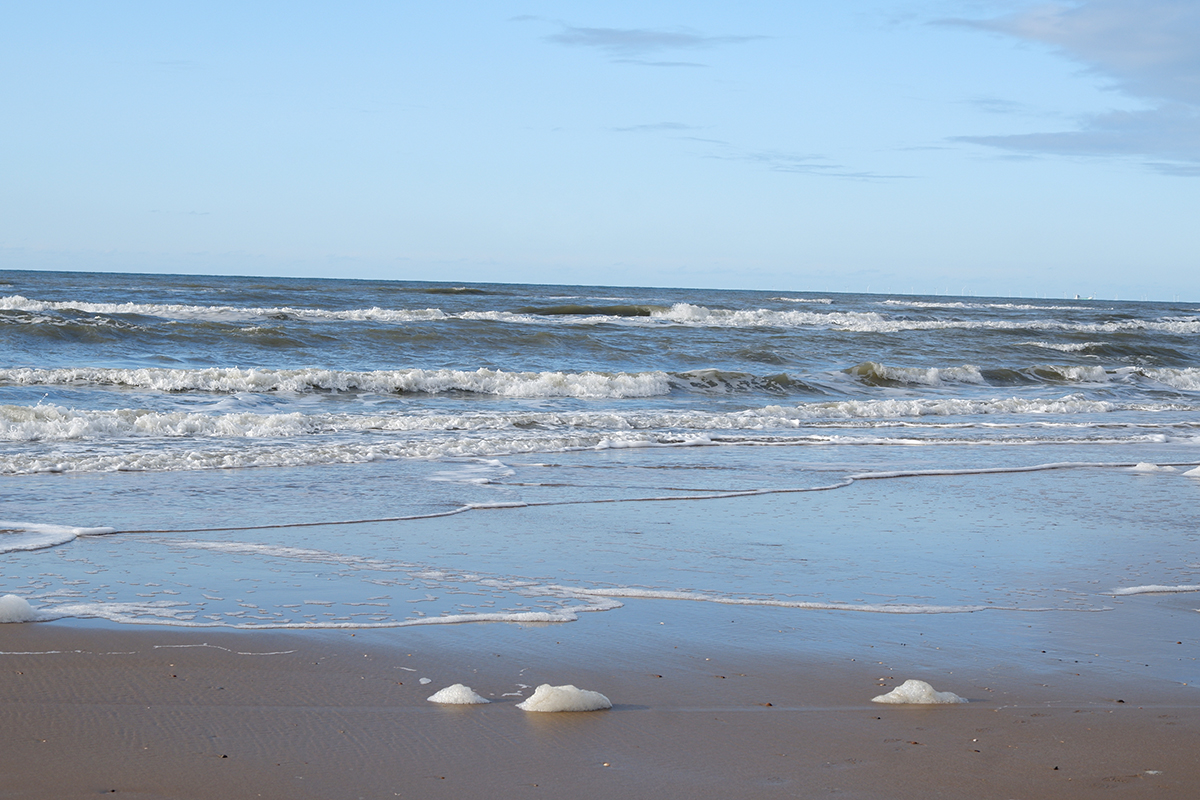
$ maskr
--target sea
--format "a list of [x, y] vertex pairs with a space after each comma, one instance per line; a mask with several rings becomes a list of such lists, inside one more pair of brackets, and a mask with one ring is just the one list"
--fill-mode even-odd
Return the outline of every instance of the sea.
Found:
[[15, 618], [222, 628], [378, 628], [475, 623], [584, 624], [591, 613], [619, 614], [628, 602], [655, 601], [665, 616], [682, 602], [775, 607], [791, 613], [947, 614], [1105, 611], [1132, 594], [1200, 592], [1200, 303], [324, 279], [2, 271], [0, 295], [0, 593], [21, 599]]

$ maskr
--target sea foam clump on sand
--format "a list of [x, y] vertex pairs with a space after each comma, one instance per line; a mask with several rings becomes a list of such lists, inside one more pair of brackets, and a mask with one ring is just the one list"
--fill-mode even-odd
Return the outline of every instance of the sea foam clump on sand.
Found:
[[891, 704], [946, 704], [965, 703], [967, 700], [951, 692], [942, 692], [934, 690], [930, 684], [920, 680], [910, 679], [889, 693], [872, 698], [872, 702]]
[[594, 691], [579, 689], [572, 685], [553, 686], [543, 683], [536, 688], [533, 695], [515, 707], [526, 711], [545, 712], [578, 711], [594, 711], [612, 708], [612, 702], [604, 695]]
[[37, 614], [27, 600], [15, 595], [9, 594], [0, 597], [0, 623], [26, 622], [36, 618]]
[[1130, 471], [1147, 473], [1160, 472], [1177, 472], [1176, 468], [1172, 466], [1161, 466], [1156, 464], [1145, 462], [1141, 462], [1130, 468]]
[[440, 690], [426, 699], [430, 702], [445, 704], [485, 704], [491, 702], [474, 692], [471, 688], [463, 684], [459, 683]]

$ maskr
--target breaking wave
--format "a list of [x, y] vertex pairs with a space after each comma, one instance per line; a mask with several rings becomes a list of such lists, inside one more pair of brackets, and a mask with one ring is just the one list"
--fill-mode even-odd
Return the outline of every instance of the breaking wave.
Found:
[[194, 391], [234, 393], [239, 392], [309, 392], [314, 391], [436, 394], [454, 391], [509, 397], [555, 397], [600, 398], [647, 397], [670, 393], [671, 383], [666, 372], [627, 374], [540, 372], [510, 372], [486, 369], [472, 371], [415, 369], [368, 371], [343, 371], [311, 368], [290, 370], [221, 368], [190, 370], [159, 368], [127, 369], [103, 368], [68, 368], [52, 369], [16, 368], [0, 370], [0, 383], [31, 386], [72, 385], [119, 386], [171, 392]]
[[[107, 303], [75, 301], [39, 301], [19, 295], [0, 297], [0, 310], [34, 312], [78, 312], [106, 315], [136, 315], [167, 319], [241, 322], [259, 319], [375, 322], [401, 324], [457, 319], [532, 324], [545, 324], [556, 321], [566, 324], [672, 324], [699, 327], [740, 328], [810, 328], [872, 333], [960, 329], [1005, 331], [1032, 330], [1108, 333], [1147, 331], [1184, 335], [1200, 333], [1200, 317], [1166, 317], [1156, 320], [1126, 319], [1098, 322], [1087, 322], [1046, 319], [917, 319], [890, 316], [876, 312], [855, 312], [757, 309], [725, 309], [680, 302], [668, 307], [636, 304], [604, 306], [582, 305], [526, 306], [511, 310], [502, 309], [450, 312], [437, 308], [413, 309], [364, 308], [340, 309], [273, 307], [201, 306], [182, 304]], [[1016, 310], [1053, 311], [1059, 307], [993, 304], [978, 308], [1010, 308]], [[792, 299], [788, 302], [824, 305], [823, 300]], [[957, 306], [944, 304], [902, 304], [910, 306], [932, 308]], [[1071, 306], [1059, 309], [1085, 311], [1091, 309]]]

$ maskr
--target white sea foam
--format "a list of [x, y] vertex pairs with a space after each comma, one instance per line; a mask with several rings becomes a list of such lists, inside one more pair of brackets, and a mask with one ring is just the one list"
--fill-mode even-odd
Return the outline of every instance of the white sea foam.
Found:
[[894, 603], [859, 603], [789, 600], [791, 599], [734, 597], [697, 591], [678, 591], [623, 587], [603, 588], [588, 588], [553, 585], [541, 590], [570, 596], [639, 599], [677, 600], [743, 606], [756, 606], [816, 610], [850, 611], [883, 614], [938, 614], [971, 613], [987, 610], [1018, 610], [1012, 607], [1000, 607], [993, 605], [961, 605], [955, 606]]
[[553, 686], [548, 684], [541, 684], [535, 690], [533, 696], [515, 706], [525, 711], [540, 712], [578, 712], [610, 709], [613, 705], [606, 696], [598, 692], [580, 689], [572, 685]]
[[10, 594], [0, 596], [0, 623], [15, 623], [31, 621], [37, 618], [37, 613], [25, 598]]
[[[474, 692], [471, 688], [463, 684], [459, 683], [440, 690], [426, 699], [430, 702], [445, 704], [485, 704], [491, 702]], [[420, 679], [423, 683], [429, 679]]]
[[1187, 477], [1192, 478], [1200, 478], [1200, 467], [1196, 467], [1181, 474]]
[[76, 527], [18, 521], [0, 520], [0, 553], [37, 550], [54, 547], [69, 543], [81, 535], [100, 535], [113, 533], [115, 529], [108, 527]]
[[1129, 468], [1131, 471], [1143, 473], [1160, 473], [1164, 472], [1171, 473], [1178, 471], [1176, 467], [1170, 466], [1162, 466], [1146, 462], [1141, 462]]
[[483, 622], [533, 623], [564, 623], [577, 621], [579, 613], [607, 610], [621, 606], [620, 602], [610, 607], [597, 604], [569, 607], [548, 611], [447, 614], [410, 619], [369, 622], [357, 621], [327, 621], [311, 620], [292, 622], [268, 620], [240, 622], [237, 614], [220, 615], [208, 622], [197, 621], [197, 608], [186, 603], [164, 602], [111, 602], [67, 603], [44, 606], [39, 615], [39, 619], [88, 618], [103, 619], [124, 624], [148, 624], [203, 628], [226, 628], [248, 630], [306, 630], [383, 629], [437, 625], [450, 625]]
[[52, 620], [70, 618], [83, 618], [105, 619], [115, 622], [129, 624], [169, 624], [199, 627], [217, 627], [213, 625], [194, 624], [195, 610], [186, 603], [179, 601], [143, 601], [139, 602], [100, 602], [66, 603], [43, 606], [40, 613], [41, 619]]
[[926, 681], [910, 679], [886, 694], [873, 697], [871, 702], [887, 704], [951, 704], [966, 703], [967, 700], [951, 692], [937, 691]]
[[1145, 585], [1141, 586], [1126, 587], [1112, 590], [1109, 594], [1113, 596], [1128, 596], [1144, 594], [1163, 594], [1200, 592], [1200, 585], [1177, 585], [1173, 586], [1157, 585]]

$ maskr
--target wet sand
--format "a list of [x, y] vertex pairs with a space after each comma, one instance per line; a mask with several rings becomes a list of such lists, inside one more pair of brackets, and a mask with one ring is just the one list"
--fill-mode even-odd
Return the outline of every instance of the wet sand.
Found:
[[[1105, 614], [1072, 615], [1070, 639], [1053, 631], [1064, 615], [969, 614], [908, 616], [730, 608], [699, 604], [628, 603], [625, 609], [558, 625], [479, 624], [371, 631], [263, 632], [55, 623], [0, 625], [0, 751], [4, 752], [0, 797], [69, 798], [105, 794], [141, 798], [525, 798], [749, 798], [800, 797], [894, 798], [1195, 797], [1200, 789], [1200, 694], [1185, 677], [1195, 672], [1195, 612], [1176, 598], [1143, 597]], [[615, 703], [611, 711], [568, 714], [525, 713], [514, 706], [541, 682], [573, 684], [605, 693]], [[911, 676], [969, 698], [964, 706], [885, 707], [868, 701]], [[434, 691], [458, 681], [493, 700], [488, 706], [445, 707], [425, 701]]]

